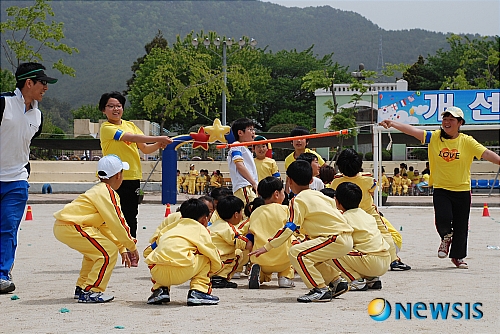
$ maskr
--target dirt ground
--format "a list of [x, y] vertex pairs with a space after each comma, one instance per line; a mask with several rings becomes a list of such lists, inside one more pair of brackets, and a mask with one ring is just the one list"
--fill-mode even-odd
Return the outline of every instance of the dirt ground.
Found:
[[[389, 272], [382, 277], [383, 289], [379, 291], [349, 292], [330, 302], [305, 304], [296, 302], [296, 297], [308, 291], [297, 275], [294, 289], [278, 289], [276, 280], [258, 290], [249, 290], [246, 278], [235, 280], [239, 285], [238, 289], [219, 289], [213, 291], [221, 300], [218, 306], [186, 307], [188, 284], [171, 288], [171, 303], [160, 306], [147, 305], [146, 300], [150, 293], [151, 284], [148, 268], [142, 261], [137, 268], [125, 268], [117, 264], [106, 292], [115, 295], [115, 300], [106, 304], [79, 304], [72, 297], [81, 262], [81, 255], [55, 239], [52, 232], [54, 212], [62, 208], [64, 204], [33, 204], [32, 209], [34, 220], [22, 222], [13, 278], [17, 288], [12, 294], [0, 295], [0, 333], [155, 333], [159, 332], [176, 333], [270, 333], [402, 333], [406, 332], [435, 333], [497, 333], [500, 326], [500, 285], [497, 280], [500, 270], [500, 250], [488, 249], [487, 245], [500, 246], [500, 208], [489, 208], [490, 217], [482, 217], [482, 208], [471, 209], [468, 270], [456, 269], [448, 259], [438, 259], [437, 254], [439, 239], [433, 224], [433, 209], [429, 207], [392, 207], [384, 209], [384, 214], [403, 235], [403, 248], [400, 255], [404, 262], [412, 266], [412, 270], [403, 272]], [[432, 320], [429, 311], [420, 312], [427, 319], [396, 319], [393, 313], [386, 321], [379, 322], [372, 320], [367, 312], [367, 305], [375, 298], [383, 298], [393, 305], [411, 303], [483, 303], [479, 308], [483, 314], [482, 319], [460, 319]], [[156, 227], [163, 219], [165, 207], [161, 205], [147, 204], [140, 206], [138, 237], [138, 246], [141, 253]], [[20, 299], [11, 299], [15, 295]]]

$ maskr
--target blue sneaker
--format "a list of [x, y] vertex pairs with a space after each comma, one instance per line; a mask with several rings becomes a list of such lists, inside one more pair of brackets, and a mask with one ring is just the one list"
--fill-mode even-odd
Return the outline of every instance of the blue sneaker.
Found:
[[78, 302], [81, 303], [104, 303], [112, 301], [115, 297], [111, 295], [106, 295], [101, 292], [95, 292], [91, 291], [87, 292], [83, 291], [82, 292], [79, 297]]
[[83, 291], [83, 289], [81, 287], [77, 286], [76, 286], [74, 294], [74, 299], [79, 299], [80, 295]]
[[167, 303], [170, 302], [169, 290], [168, 287], [161, 287], [153, 291], [152, 295], [148, 298], [147, 303], [147, 304], [151, 304], [160, 305], [163, 303]]
[[188, 294], [187, 303], [188, 306], [209, 305], [215, 305], [219, 303], [219, 298], [216, 296], [211, 295], [197, 290], [189, 290]]

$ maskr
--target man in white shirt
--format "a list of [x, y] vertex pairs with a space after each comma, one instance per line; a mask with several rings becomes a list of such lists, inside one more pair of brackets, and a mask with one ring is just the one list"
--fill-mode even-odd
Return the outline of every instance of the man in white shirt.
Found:
[[0, 110], [2, 114], [0, 120], [0, 191], [1, 198], [0, 207], [0, 293], [8, 293], [16, 290], [11, 278], [11, 270], [13, 266], [17, 244], [17, 235], [20, 223], [23, 216], [28, 197], [29, 156], [31, 139], [40, 134], [42, 127], [42, 115], [38, 106], [48, 88], [47, 84], [57, 83], [57, 79], [49, 77], [44, 73], [45, 67], [38, 63], [21, 63], [15, 72], [16, 82], [16, 90], [11, 93], [2, 94], [0, 98]]

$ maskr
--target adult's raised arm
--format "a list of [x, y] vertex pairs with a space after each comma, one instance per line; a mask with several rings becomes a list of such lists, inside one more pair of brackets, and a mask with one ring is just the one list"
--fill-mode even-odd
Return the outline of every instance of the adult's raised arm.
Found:
[[414, 137], [420, 141], [423, 142], [424, 136], [424, 130], [415, 127], [411, 125], [398, 122], [390, 120], [385, 120], [379, 123], [379, 124], [385, 128], [390, 128], [392, 127], [406, 134]]

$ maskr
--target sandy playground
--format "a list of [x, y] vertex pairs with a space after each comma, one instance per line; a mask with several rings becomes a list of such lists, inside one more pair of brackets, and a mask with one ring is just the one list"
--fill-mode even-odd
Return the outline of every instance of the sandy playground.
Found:
[[[404, 272], [388, 272], [382, 279], [384, 288], [379, 291], [349, 292], [330, 302], [303, 304], [296, 302], [296, 297], [308, 291], [297, 275], [294, 289], [278, 289], [276, 280], [258, 290], [249, 290], [246, 279], [235, 280], [239, 285], [238, 289], [219, 289], [213, 291], [221, 300], [218, 306], [186, 307], [187, 284], [173, 287], [171, 291], [171, 303], [159, 306], [145, 304], [151, 288], [149, 272], [145, 263], [141, 262], [138, 268], [124, 268], [118, 263], [106, 292], [115, 295], [115, 300], [106, 304], [81, 304], [72, 298], [76, 280], [80, 269], [81, 255], [55, 239], [52, 232], [54, 212], [62, 208], [63, 204], [33, 204], [32, 209], [34, 220], [22, 222], [16, 261], [13, 276], [17, 289], [13, 294], [0, 295], [0, 333], [239, 333], [403, 333], [408, 332], [431, 333], [497, 333], [500, 326], [500, 285], [497, 280], [500, 272], [500, 250], [488, 249], [487, 245], [500, 246], [500, 208], [489, 208], [490, 217], [482, 217], [482, 208], [471, 208], [468, 270], [455, 269], [449, 259], [438, 259], [437, 254], [439, 239], [433, 224], [433, 209], [429, 207], [386, 207], [383, 213], [403, 235], [403, 249], [400, 255], [404, 262], [412, 266], [412, 270]], [[482, 303], [483, 318], [479, 319], [460, 319], [432, 320], [428, 311], [420, 312], [428, 319], [397, 319], [392, 314], [386, 321], [376, 322], [367, 314], [367, 305], [375, 298], [384, 298], [392, 304], [399, 303]], [[141, 253], [156, 226], [163, 220], [165, 207], [161, 205], [145, 204], [140, 206], [138, 237], [138, 246]]]

